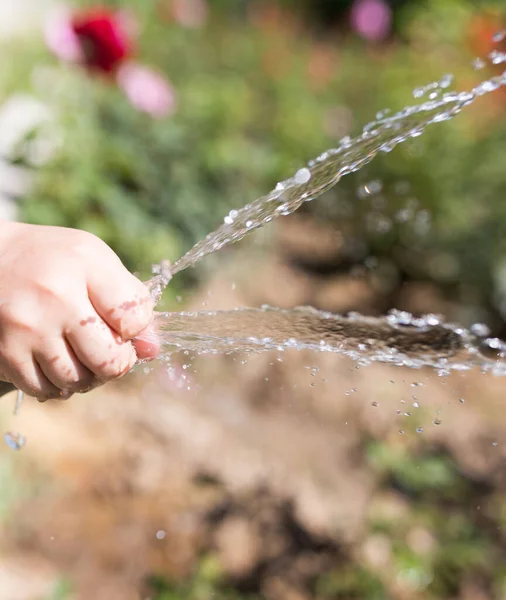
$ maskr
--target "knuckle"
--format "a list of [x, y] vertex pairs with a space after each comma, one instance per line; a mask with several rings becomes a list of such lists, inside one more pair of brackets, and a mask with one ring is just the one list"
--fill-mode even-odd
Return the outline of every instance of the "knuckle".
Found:
[[69, 251], [76, 257], [82, 260], [90, 261], [90, 256], [94, 261], [99, 254], [102, 260], [112, 256], [116, 256], [107, 244], [97, 236], [89, 232], [78, 230], [73, 230], [73, 235], [71, 244], [69, 246]]
[[20, 331], [24, 333], [35, 333], [38, 329], [40, 322], [39, 314], [37, 309], [31, 310], [25, 310], [19, 307], [11, 305], [2, 308], [0, 319], [2, 323], [2, 332], [11, 335], [13, 331]]
[[68, 294], [68, 280], [65, 278], [58, 277], [54, 275], [45, 275], [47, 276], [42, 276], [36, 281], [34, 283], [35, 290], [37, 295], [45, 306], [48, 306], [48, 303], [61, 303], [63, 298]]

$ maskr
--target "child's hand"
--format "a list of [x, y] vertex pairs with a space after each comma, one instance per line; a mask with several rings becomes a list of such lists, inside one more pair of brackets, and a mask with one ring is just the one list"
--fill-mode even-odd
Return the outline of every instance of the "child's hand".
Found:
[[149, 329], [154, 307], [146, 287], [124, 267], [114, 252], [101, 240], [86, 232], [70, 229], [2, 222], [0, 226], [0, 380], [9, 381], [19, 389], [40, 399], [68, 397], [74, 392], [82, 392], [127, 373], [139, 358], [153, 358], [159, 349], [155, 334]]

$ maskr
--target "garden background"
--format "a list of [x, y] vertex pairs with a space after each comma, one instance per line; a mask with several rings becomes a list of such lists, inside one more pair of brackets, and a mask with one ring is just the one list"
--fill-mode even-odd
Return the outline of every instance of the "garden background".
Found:
[[[442, 378], [435, 373], [378, 366], [364, 368], [340, 357], [287, 352], [248, 356], [178, 356], [69, 403], [40, 406], [27, 401], [18, 417], [11, 416], [13, 397], [0, 402], [1, 426], [22, 431], [28, 442], [22, 452], [0, 449], [0, 600], [116, 599], [171, 600], [485, 599], [506, 598], [506, 427], [503, 380], [471, 371]], [[263, 194], [344, 136], [354, 136], [379, 112], [419, 102], [436, 88], [421, 89], [451, 72], [453, 89], [467, 89], [503, 69], [486, 58], [492, 51], [506, 52], [506, 44], [494, 34], [506, 26], [501, 2], [460, 0], [279, 0], [118, 0], [97, 4], [84, 0], [65, 6], [39, 2], [0, 0], [0, 217], [86, 229], [102, 237], [141, 278], [148, 278], [152, 264], [164, 258], [174, 260], [222, 222], [224, 215]], [[429, 127], [424, 135], [382, 155], [321, 198], [174, 278], [162, 303], [167, 310], [270, 305], [288, 307], [307, 305], [342, 313], [354, 310], [377, 316], [394, 307], [420, 314], [434, 311], [462, 324], [485, 323], [498, 337], [506, 335], [506, 92], [497, 90], [453, 120]], [[122, 38], [108, 45], [89, 23], [103, 16]]]

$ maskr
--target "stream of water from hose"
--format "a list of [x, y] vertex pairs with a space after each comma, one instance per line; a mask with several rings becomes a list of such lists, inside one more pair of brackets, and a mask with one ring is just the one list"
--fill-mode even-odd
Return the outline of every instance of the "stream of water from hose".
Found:
[[[405, 312], [393, 311], [385, 318], [369, 318], [357, 314], [339, 316], [309, 308], [286, 310], [269, 307], [257, 309], [240, 309], [233, 311], [186, 313], [159, 313], [157, 318], [166, 357], [179, 350], [190, 350], [198, 353], [278, 351], [290, 348], [342, 353], [365, 364], [375, 361], [416, 368], [432, 366], [442, 374], [477, 367], [500, 376], [506, 374], [506, 363], [500, 360], [506, 355], [506, 343], [491, 337], [485, 325], [476, 325], [469, 330], [459, 326], [445, 323], [433, 314], [418, 319]], [[156, 265], [150, 285], [154, 299], [158, 301], [172, 276], [194, 265], [205, 257], [279, 217], [293, 213], [304, 203], [315, 199], [338, 183], [341, 178], [364, 167], [380, 152], [390, 152], [398, 144], [421, 135], [428, 125], [450, 120], [482, 96], [506, 85], [506, 71], [466, 91], [444, 91], [451, 85], [453, 77], [447, 74], [439, 81], [414, 91], [415, 98], [429, 97], [421, 104], [406, 107], [396, 114], [386, 116], [387, 111], [378, 114], [376, 119], [364, 127], [362, 133], [354, 139], [343, 138], [337, 147], [326, 151], [290, 178], [280, 183], [271, 192], [240, 209], [230, 211], [219, 228], [197, 244], [171, 266], [167, 263]], [[493, 52], [488, 59], [494, 64], [506, 62], [506, 55]]]

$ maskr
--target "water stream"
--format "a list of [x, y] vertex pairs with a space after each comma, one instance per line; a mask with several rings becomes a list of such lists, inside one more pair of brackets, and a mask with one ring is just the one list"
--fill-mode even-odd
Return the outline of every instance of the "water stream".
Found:
[[[219, 228], [205, 237], [173, 264], [170, 270], [172, 275], [194, 265], [208, 255], [243, 238], [246, 234], [265, 225], [279, 217], [291, 214], [305, 202], [314, 200], [337, 184], [343, 176], [357, 171], [369, 163], [380, 152], [390, 152], [399, 144], [411, 138], [419, 137], [428, 125], [449, 120], [482, 96], [498, 89], [506, 84], [506, 72], [482, 82], [470, 91], [442, 92], [451, 82], [451, 76], [446, 75], [436, 84], [432, 84], [428, 100], [420, 104], [406, 107], [392, 116], [382, 116], [386, 111], [378, 113], [379, 118], [366, 125], [360, 135], [355, 138], [343, 138], [337, 147], [328, 150], [300, 170], [292, 177], [278, 184], [274, 190], [240, 209], [230, 211]], [[414, 91], [415, 96], [429, 90], [427, 86]]]
[[[407, 313], [395, 311], [383, 318], [375, 319], [358, 315], [338, 316], [308, 308], [288, 310], [265, 307], [261, 309], [241, 309], [234, 311], [159, 314], [157, 320], [162, 333], [165, 355], [181, 349], [203, 353], [207, 352], [256, 351], [292, 348], [339, 352], [363, 362], [381, 361], [416, 368], [431, 366], [443, 372], [479, 366], [482, 370], [499, 375], [506, 375], [506, 364], [499, 360], [506, 354], [506, 345], [501, 340], [490, 338], [484, 326], [478, 324], [470, 330], [443, 322], [432, 314], [418, 319]], [[420, 98], [427, 94], [429, 98], [420, 104], [407, 107], [389, 117], [384, 110], [355, 139], [343, 138], [337, 148], [330, 149], [301, 169], [292, 177], [280, 183], [268, 194], [238, 210], [232, 210], [219, 228], [198, 243], [172, 265], [166, 262], [154, 267], [155, 277], [148, 283], [157, 302], [172, 276], [198, 262], [208, 255], [243, 238], [247, 234], [279, 217], [293, 213], [305, 202], [313, 200], [337, 184], [342, 177], [364, 167], [380, 152], [389, 152], [398, 144], [421, 135], [428, 125], [449, 120], [482, 96], [506, 85], [506, 71], [485, 81], [468, 91], [444, 91], [452, 83], [452, 76], [446, 75], [439, 81], [414, 91], [414, 97]], [[506, 55], [493, 53], [488, 57], [494, 65], [506, 61]]]
[[506, 363], [496, 359], [506, 355], [506, 344], [499, 339], [490, 337], [486, 326], [477, 324], [469, 330], [444, 321], [441, 317], [432, 314], [417, 318], [407, 312], [394, 310], [384, 317], [368, 317], [355, 313], [341, 316], [307, 307], [287, 309], [265, 306], [259, 309], [243, 308], [227, 311], [211, 311], [168, 313], [158, 313], [157, 322], [166, 355], [178, 350], [189, 350], [197, 354], [241, 352], [256, 352], [268, 350], [282, 351], [292, 349], [339, 353], [347, 356], [363, 365], [379, 362], [414, 368], [433, 367], [442, 375], [478, 367], [495, 375], [506, 375]]

